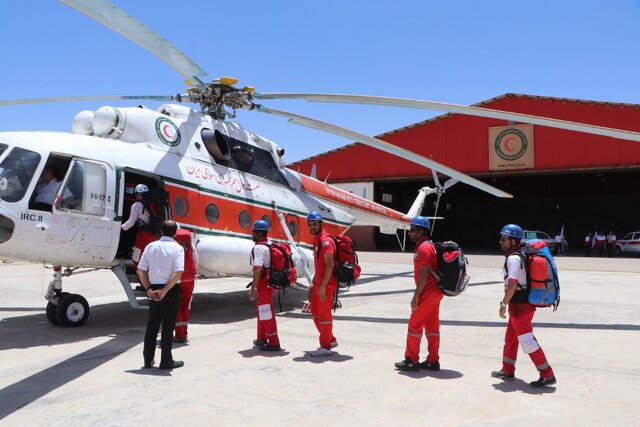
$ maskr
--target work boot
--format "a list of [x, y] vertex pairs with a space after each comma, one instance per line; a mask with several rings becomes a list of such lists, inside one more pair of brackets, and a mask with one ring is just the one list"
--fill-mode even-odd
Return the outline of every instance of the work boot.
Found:
[[279, 344], [277, 345], [270, 345], [266, 343], [261, 345], [260, 346], [260, 351], [274, 351], [272, 352], [278, 351], [282, 351], [282, 350]]
[[419, 371], [420, 367], [419, 364], [415, 363], [409, 359], [408, 358], [403, 361], [395, 363], [395, 368], [402, 371]]
[[339, 344], [337, 340], [335, 339], [333, 339], [330, 344], [331, 349], [332, 348], [335, 348], [339, 346]]
[[515, 375], [512, 373], [510, 374], [505, 372], [501, 370], [497, 371], [492, 371], [491, 373], [491, 377], [501, 379], [505, 381], [512, 381], [515, 379]]
[[538, 388], [542, 388], [548, 386], [546, 385], [551, 385], [556, 384], [557, 380], [556, 380], [555, 376], [551, 376], [551, 377], [544, 378], [546, 377], [541, 377], [537, 380], [529, 383], [530, 386]]
[[254, 339], [253, 341], [253, 345], [256, 346], [261, 346], [268, 343], [267, 342], [265, 339]]
[[419, 364], [419, 368], [432, 371], [438, 371], [440, 370], [440, 366], [439, 361], [433, 362], [434, 363], [429, 363], [425, 360], [424, 362], [420, 363]]

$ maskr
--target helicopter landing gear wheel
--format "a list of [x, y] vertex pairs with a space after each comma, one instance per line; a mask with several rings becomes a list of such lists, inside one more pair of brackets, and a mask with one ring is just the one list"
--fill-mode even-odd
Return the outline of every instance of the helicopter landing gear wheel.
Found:
[[[57, 319], [56, 314], [57, 304], [51, 301], [50, 300], [47, 304], [46, 309], [46, 316], [50, 323], [57, 326], [60, 324]], [[61, 298], [70, 294], [67, 292], [61, 292], [58, 298], [58, 302], [59, 302]]]
[[[63, 293], [59, 300], [55, 310], [55, 316], [59, 325], [63, 326], [74, 327], [83, 325], [86, 321], [90, 313], [90, 309], [88, 303], [85, 298], [80, 295]], [[49, 304], [47, 307], [47, 314], [49, 318]]]
[[54, 325], [59, 325], [58, 321], [56, 317], [56, 313], [57, 305], [51, 302], [48, 302], [46, 308], [46, 316], [50, 323]]

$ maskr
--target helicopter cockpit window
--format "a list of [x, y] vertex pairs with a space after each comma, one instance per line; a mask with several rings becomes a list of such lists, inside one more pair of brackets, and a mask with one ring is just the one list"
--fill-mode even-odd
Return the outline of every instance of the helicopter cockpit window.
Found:
[[250, 147], [235, 145], [232, 150], [234, 163], [237, 169], [242, 171], [251, 173], [251, 171], [254, 159], [254, 150]]
[[[16, 146], [0, 164], [0, 199], [6, 202], [17, 202], [23, 198], [29, 185], [33, 178], [36, 169], [41, 158], [39, 153], [17, 147]], [[4, 151], [6, 146], [0, 150]]]
[[233, 145], [230, 167], [234, 167], [240, 171], [255, 175], [286, 186], [290, 185], [281, 173], [270, 152], [255, 146], [236, 140], [230, 140]]
[[60, 197], [56, 206], [57, 209], [66, 210], [92, 215], [104, 215], [106, 207], [106, 172], [103, 166], [95, 163], [82, 161], [76, 161], [66, 181]]

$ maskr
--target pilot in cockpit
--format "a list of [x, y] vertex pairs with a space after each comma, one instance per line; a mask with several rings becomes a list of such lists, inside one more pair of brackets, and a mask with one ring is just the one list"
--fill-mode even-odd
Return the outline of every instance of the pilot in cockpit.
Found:
[[[55, 177], [53, 169], [49, 166], [45, 166], [36, 188], [35, 204], [34, 208], [40, 210], [50, 210], [62, 182]], [[63, 200], [69, 199], [73, 196], [71, 192], [67, 189], [66, 189], [63, 196]]]

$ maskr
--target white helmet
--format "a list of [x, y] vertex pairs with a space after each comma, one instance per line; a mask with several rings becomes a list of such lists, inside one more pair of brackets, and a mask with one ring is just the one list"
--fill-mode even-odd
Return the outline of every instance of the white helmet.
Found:
[[135, 193], [145, 193], [149, 191], [149, 188], [144, 184], [137, 184], [135, 188]]

